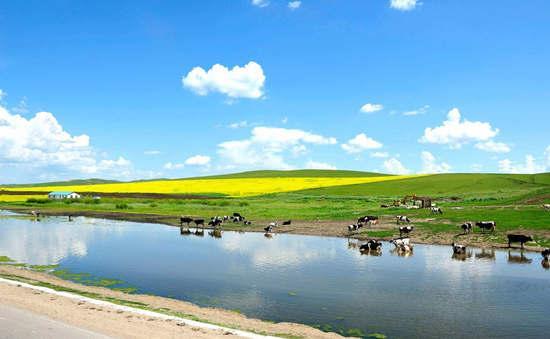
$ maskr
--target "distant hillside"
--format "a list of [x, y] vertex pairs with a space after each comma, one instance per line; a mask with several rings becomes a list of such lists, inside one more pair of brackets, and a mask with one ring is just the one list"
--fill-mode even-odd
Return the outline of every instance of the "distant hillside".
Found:
[[399, 196], [415, 194], [419, 195], [444, 196], [464, 196], [509, 195], [520, 195], [541, 189], [550, 188], [550, 173], [528, 175], [516, 174], [440, 174], [389, 181], [317, 188], [299, 191], [294, 193], [310, 195], [341, 196]]
[[[278, 178], [291, 177], [295, 178], [312, 177], [372, 177], [388, 176], [388, 174], [346, 170], [322, 170], [308, 169], [306, 170], [265, 170], [249, 171], [237, 173], [220, 175], [201, 177], [198, 178], [203, 179], [220, 179], [229, 178], [233, 179], [240, 178]], [[189, 178], [193, 180], [197, 178]]]
[[26, 184], [18, 184], [4, 185], [0, 185], [0, 187], [11, 188], [39, 187], [56, 186], [63, 186], [86, 185], [104, 184], [113, 183], [118, 183], [121, 181], [111, 180], [107, 180], [95, 178], [89, 179], [81, 179], [65, 181], [48, 182], [44, 183]]

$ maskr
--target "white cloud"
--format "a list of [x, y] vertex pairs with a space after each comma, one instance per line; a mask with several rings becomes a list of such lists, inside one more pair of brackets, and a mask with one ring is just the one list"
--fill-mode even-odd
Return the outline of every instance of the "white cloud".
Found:
[[478, 142], [487, 141], [493, 138], [500, 132], [497, 128], [493, 129], [490, 123], [485, 122], [462, 120], [460, 112], [457, 108], [454, 108], [448, 112], [447, 119], [441, 126], [431, 128], [429, 127], [425, 129], [424, 134], [419, 141], [423, 143], [445, 144], [452, 148], [459, 148], [464, 144], [471, 142]]
[[381, 110], [384, 108], [382, 104], [378, 104], [368, 103], [361, 107], [360, 111], [366, 113], [373, 113]]
[[195, 156], [190, 157], [184, 161], [186, 165], [203, 166], [207, 165], [210, 163], [211, 159], [209, 156], [199, 155], [195, 155]]
[[185, 167], [186, 166], [182, 163], [176, 163], [168, 162], [162, 167], [167, 170], [172, 170], [181, 169]]
[[242, 121], [238, 122], [235, 122], [228, 125], [228, 127], [232, 129], [236, 129], [246, 127], [248, 126], [248, 122], [246, 121]]
[[420, 4], [417, 0], [390, 0], [390, 7], [397, 10], [404, 11], [409, 11], [415, 9], [416, 6]]
[[282, 169], [288, 169], [292, 168], [285, 159], [285, 155], [296, 155], [303, 154], [306, 150], [305, 144], [320, 145], [333, 145], [337, 143], [336, 139], [332, 137], [327, 137], [296, 129], [292, 129], [269, 127], [256, 127], [252, 129], [252, 135], [247, 139], [222, 142], [218, 146], [218, 153], [223, 160], [228, 164], [224, 167], [234, 169], [238, 167], [245, 168], [259, 168]]
[[233, 99], [240, 98], [258, 99], [264, 95], [263, 88], [265, 80], [265, 76], [262, 67], [257, 63], [252, 61], [242, 67], [236, 65], [231, 69], [219, 64], [215, 64], [207, 71], [200, 67], [193, 68], [182, 80], [183, 86], [188, 88], [199, 95], [203, 96], [207, 95], [211, 92], [218, 92], [224, 94]]
[[252, 5], [263, 8], [263, 7], [267, 7], [269, 5], [269, 1], [267, 0], [253, 0], [251, 1]]
[[1, 89], [0, 90], [0, 101], [4, 100], [3, 99], [7, 94], [6, 92]]
[[374, 153], [370, 153], [370, 157], [377, 158], [385, 158], [389, 157], [389, 154], [386, 152], [372, 152]]
[[131, 165], [130, 161], [122, 157], [112, 160], [98, 156], [90, 144], [90, 138], [85, 134], [74, 136], [65, 131], [51, 112], [39, 112], [33, 117], [28, 119], [16, 114], [12, 114], [5, 108], [0, 105], [0, 165], [13, 166], [23, 168], [30, 173], [34, 171], [43, 175], [49, 169], [53, 172], [75, 176], [86, 175], [104, 175], [112, 177], [123, 177], [128, 176]]
[[425, 105], [415, 110], [407, 111], [403, 112], [402, 115], [407, 116], [414, 116], [421, 115], [426, 113], [430, 107], [429, 105]]
[[144, 155], [157, 155], [161, 154], [161, 152], [157, 150], [146, 150], [145, 152], [144, 150]]
[[392, 158], [385, 161], [384, 160], [383, 166], [386, 171], [391, 174], [406, 174], [410, 173], [410, 170], [405, 167], [399, 160], [395, 158]]
[[296, 9], [300, 8], [301, 4], [301, 1], [289, 1], [288, 4], [288, 8], [292, 10], [296, 10]]
[[335, 170], [338, 169], [334, 166], [327, 163], [312, 161], [308, 161], [306, 165], [306, 168], [309, 169], [318, 169], [331, 170]]
[[489, 140], [489, 141], [477, 143], [475, 146], [476, 148], [487, 152], [498, 153], [507, 153], [511, 151], [511, 149], [507, 144], [500, 142], [496, 142], [492, 140]]
[[422, 169], [421, 173], [448, 173], [452, 167], [450, 165], [444, 162], [440, 163], [437, 163], [435, 156], [431, 153], [427, 151], [424, 151], [421, 153]]
[[535, 157], [529, 154], [525, 156], [525, 163], [516, 163], [508, 159], [505, 159], [498, 162], [499, 171], [503, 173], [522, 173], [526, 174], [543, 172], [547, 169], [545, 165], [541, 165], [537, 163]]
[[342, 149], [351, 154], [355, 153], [359, 153], [371, 149], [377, 149], [383, 147], [382, 143], [379, 142], [369, 137], [365, 133], [361, 133], [351, 139], [346, 143], [341, 145]]

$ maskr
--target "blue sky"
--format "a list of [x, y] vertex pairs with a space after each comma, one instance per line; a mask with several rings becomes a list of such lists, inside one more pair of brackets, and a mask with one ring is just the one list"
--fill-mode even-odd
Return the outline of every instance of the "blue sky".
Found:
[[93, 177], [124, 179], [163, 177], [182, 177], [254, 169], [331, 168], [403, 173], [440, 172], [539, 172], [550, 171], [550, 143], [548, 132], [550, 105], [550, 1], [357, 0], [279, 1], [244, 0], [206, 1], [133, 1], [13, 1], [0, 4], [0, 183], [7, 183]]

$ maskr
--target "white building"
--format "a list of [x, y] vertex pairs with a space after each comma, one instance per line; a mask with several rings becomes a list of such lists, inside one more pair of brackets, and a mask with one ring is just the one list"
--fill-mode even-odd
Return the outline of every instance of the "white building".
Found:
[[58, 200], [67, 199], [80, 199], [81, 197], [78, 193], [74, 192], [55, 191], [49, 193], [48, 196], [49, 199], [54, 199]]

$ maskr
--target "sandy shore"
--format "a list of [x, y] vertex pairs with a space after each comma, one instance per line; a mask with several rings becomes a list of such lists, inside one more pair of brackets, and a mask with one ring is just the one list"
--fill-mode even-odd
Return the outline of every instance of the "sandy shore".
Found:
[[[227, 331], [206, 329], [197, 326], [181, 325], [176, 321], [159, 319], [154, 317], [142, 315], [106, 306], [99, 306], [94, 304], [0, 282], [0, 303], [31, 311], [74, 326], [110, 336], [127, 338], [178, 337], [208, 338], [239, 337]], [[145, 295], [133, 295], [98, 287], [85, 286], [62, 280], [47, 274], [7, 265], [0, 265], [0, 273], [4, 276], [17, 276], [37, 282], [43, 282], [84, 292], [95, 293], [107, 297], [142, 303], [153, 309], [163, 309], [188, 315], [192, 318], [200, 319], [208, 323], [218, 324], [225, 327], [267, 335], [287, 337], [320, 338], [339, 338], [339, 334], [331, 333], [326, 333], [304, 325], [289, 323], [272, 323], [246, 317], [238, 313], [215, 308], [203, 308], [190, 303], [167, 298]]]

